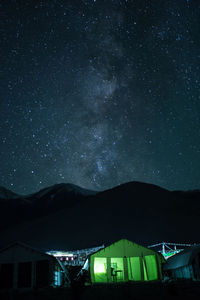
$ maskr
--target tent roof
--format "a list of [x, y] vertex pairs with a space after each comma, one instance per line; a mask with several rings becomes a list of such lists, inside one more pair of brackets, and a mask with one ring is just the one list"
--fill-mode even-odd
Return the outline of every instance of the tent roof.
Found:
[[[101, 256], [101, 255], [105, 256], [105, 255], [109, 257], [110, 256], [125, 256], [129, 257], [130, 255], [133, 256], [133, 249], [134, 247], [135, 255], [136, 256], [150, 255], [153, 254], [159, 256], [163, 263], [165, 261], [164, 257], [160, 253], [133, 242], [129, 240], [125, 239], [122, 239], [118, 241], [113, 243], [106, 247], [90, 255], [91, 256]], [[115, 253], [115, 249], [117, 249], [116, 251]]]
[[5, 252], [11, 248], [18, 247], [16, 246], [23, 248], [25, 248], [27, 250], [32, 251], [43, 256], [47, 257], [47, 259], [56, 260], [54, 256], [47, 254], [46, 253], [34, 248], [33, 248], [30, 246], [24, 243], [19, 241], [14, 241], [16, 242], [11, 243], [5, 247], [1, 248], [0, 251], [0, 256], [1, 254], [1, 253]]
[[200, 244], [197, 244], [199, 245], [189, 247], [185, 249], [177, 254], [169, 258], [168, 258], [167, 262], [164, 267], [164, 270], [167, 270], [174, 269], [189, 265], [192, 261], [195, 256], [199, 253], [200, 253]]

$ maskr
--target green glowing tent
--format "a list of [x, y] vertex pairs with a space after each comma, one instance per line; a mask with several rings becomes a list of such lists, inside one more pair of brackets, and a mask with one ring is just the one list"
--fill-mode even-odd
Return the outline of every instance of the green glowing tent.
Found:
[[162, 280], [162, 264], [165, 263], [165, 260], [161, 254], [152, 250], [137, 244], [125, 239], [123, 239], [114, 243], [107, 247], [102, 249], [95, 253], [90, 256], [88, 262], [88, 268], [85, 265], [85, 269], [89, 270], [91, 283], [109, 283], [116, 282], [139, 281], [145, 281]]

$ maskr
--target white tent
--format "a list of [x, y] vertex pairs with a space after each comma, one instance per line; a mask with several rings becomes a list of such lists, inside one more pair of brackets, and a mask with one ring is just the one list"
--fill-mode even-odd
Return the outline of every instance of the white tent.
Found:
[[65, 282], [69, 283], [68, 278], [66, 271], [60, 262], [54, 257], [31, 247], [23, 243], [19, 242], [16, 242], [11, 244], [4, 248], [0, 249], [0, 289], [31, 289], [36, 287], [38, 288], [50, 286], [54, 286], [54, 287], [63, 285]]

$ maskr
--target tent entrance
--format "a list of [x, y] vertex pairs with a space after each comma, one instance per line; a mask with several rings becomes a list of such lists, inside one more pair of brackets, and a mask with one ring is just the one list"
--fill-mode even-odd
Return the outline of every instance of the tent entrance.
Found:
[[119, 282], [124, 281], [124, 265], [123, 258], [111, 258], [111, 278], [112, 282]]

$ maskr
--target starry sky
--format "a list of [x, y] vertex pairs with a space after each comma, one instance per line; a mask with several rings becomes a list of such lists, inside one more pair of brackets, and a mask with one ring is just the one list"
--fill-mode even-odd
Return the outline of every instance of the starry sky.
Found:
[[20, 194], [29, 194], [51, 185], [63, 182], [75, 184], [88, 189], [104, 190], [129, 181], [141, 181], [155, 184], [171, 190], [183, 190], [200, 188], [200, 17], [200, 1], [194, 0], [39, 0], [9, 0], [2, 0], [0, 4], [0, 154], [1, 161], [0, 174], [0, 185]]

